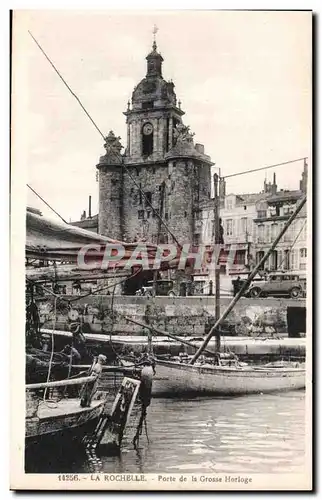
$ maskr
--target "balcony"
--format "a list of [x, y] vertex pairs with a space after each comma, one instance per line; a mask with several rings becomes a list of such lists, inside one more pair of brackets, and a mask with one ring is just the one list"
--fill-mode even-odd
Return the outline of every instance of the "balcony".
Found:
[[275, 222], [273, 221], [285, 221], [289, 219], [290, 217], [290, 215], [276, 215], [268, 214], [264, 217], [258, 217], [254, 219], [255, 224], [256, 223], [259, 223], [269, 221]]

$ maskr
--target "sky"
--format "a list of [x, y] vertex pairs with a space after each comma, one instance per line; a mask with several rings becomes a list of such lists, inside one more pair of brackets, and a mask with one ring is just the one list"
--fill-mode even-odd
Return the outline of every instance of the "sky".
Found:
[[[146, 75], [146, 54], [151, 50], [154, 23], [158, 28], [157, 39], [158, 49], [164, 58], [163, 75], [166, 80], [174, 80], [177, 97], [185, 114], [183, 120], [195, 134], [194, 141], [202, 143], [223, 176], [307, 156], [311, 157], [311, 16], [310, 12], [270, 11], [144, 11], [140, 12], [39, 10], [15, 12], [14, 33], [18, 40], [13, 52], [13, 67], [20, 65], [13, 100], [23, 120], [23, 134], [13, 135], [13, 147], [17, 147], [27, 169], [26, 181], [66, 220], [78, 220], [83, 210], [88, 208], [88, 196], [92, 195], [92, 213], [98, 213], [98, 186], [95, 167], [104, 151], [102, 138], [57, 75], [27, 32], [31, 31], [104, 134], [112, 130], [122, 138], [122, 143], [126, 147], [125, 111], [135, 85]], [[279, 189], [297, 189], [304, 164], [299, 162], [254, 174], [227, 179], [227, 193], [260, 192], [265, 176], [271, 181], [275, 170]], [[30, 190], [27, 196], [27, 204], [38, 208], [46, 215], [54, 215]]]

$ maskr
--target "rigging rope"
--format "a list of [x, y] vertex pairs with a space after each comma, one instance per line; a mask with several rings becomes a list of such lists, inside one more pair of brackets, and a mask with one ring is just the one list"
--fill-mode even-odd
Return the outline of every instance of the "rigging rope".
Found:
[[[47, 379], [46, 383], [48, 383], [50, 379], [51, 370], [54, 353], [54, 333], [56, 325], [57, 307], [57, 298], [55, 298], [54, 305], [54, 314], [53, 327], [51, 335], [51, 353], [48, 370]], [[47, 386], [44, 391], [43, 400], [44, 403], [46, 400], [47, 390]]]
[[241, 172], [239, 172], [227, 175], [222, 177], [222, 179], [225, 179], [238, 176], [247, 174], [272, 168], [277, 168], [275, 167], [283, 166], [300, 161], [309, 159], [307, 158], [309, 157], [303, 157], [299, 158], [276, 164], [249, 170]]
[[67, 224], [67, 221], [55, 210], [32, 188], [28, 183], [27, 186], [41, 201], [42, 201], [65, 223]]

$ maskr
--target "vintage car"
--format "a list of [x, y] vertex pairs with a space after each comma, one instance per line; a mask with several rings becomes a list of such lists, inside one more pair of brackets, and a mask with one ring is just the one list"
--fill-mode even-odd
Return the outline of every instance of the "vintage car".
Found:
[[[155, 283], [156, 291], [156, 296], [174, 296], [176, 295], [174, 291], [173, 290], [173, 280], [163, 280], [159, 279], [161, 280], [156, 280], [156, 285]], [[141, 289], [136, 292], [136, 295], [143, 296], [152, 296], [153, 294], [153, 281], [147, 282], [147, 286], [143, 286]]]
[[283, 272], [273, 272], [269, 274], [261, 280], [257, 280], [251, 283], [251, 284], [244, 295], [252, 297], [279, 296], [288, 296], [294, 298], [302, 297], [306, 296], [306, 276], [299, 273], [288, 271]]

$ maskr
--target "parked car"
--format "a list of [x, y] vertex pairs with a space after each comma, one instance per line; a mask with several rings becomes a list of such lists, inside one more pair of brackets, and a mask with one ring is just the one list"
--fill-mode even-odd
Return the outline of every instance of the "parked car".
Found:
[[[156, 295], [159, 296], [174, 296], [176, 295], [173, 289], [173, 280], [161, 280], [161, 279], [156, 281]], [[148, 286], [144, 286], [136, 292], [136, 295], [143, 296], [152, 296], [153, 294], [153, 281], [147, 283]]]
[[306, 296], [306, 277], [297, 272], [272, 272], [265, 278], [251, 283], [245, 295], [252, 297], [279, 296], [287, 296], [295, 298]]

